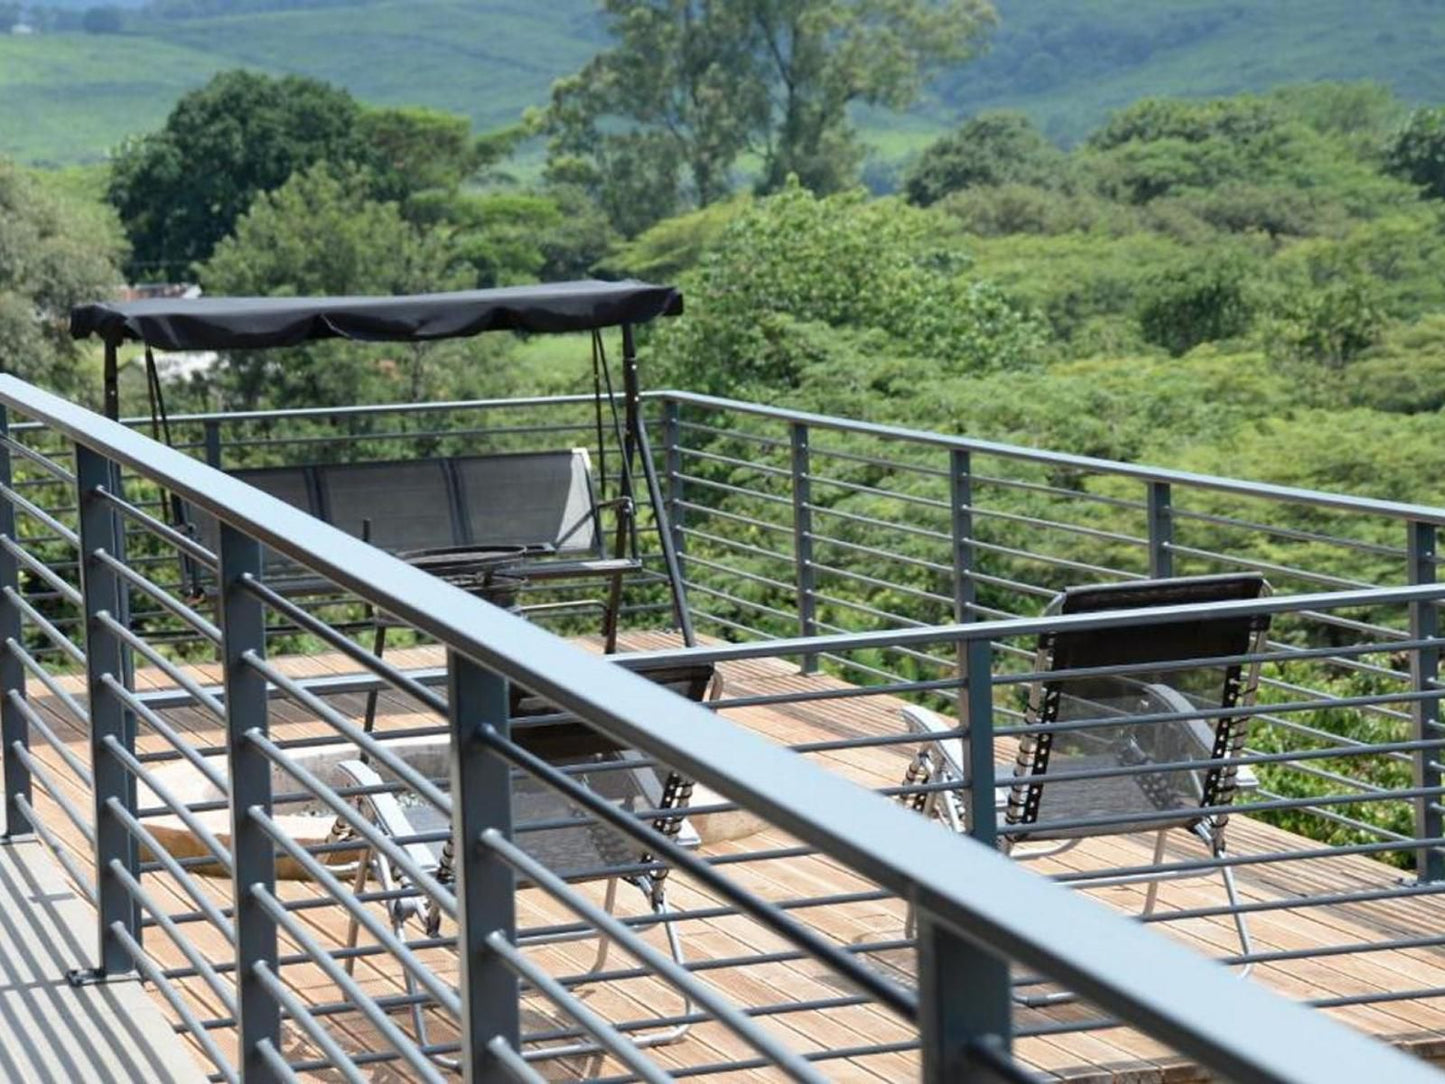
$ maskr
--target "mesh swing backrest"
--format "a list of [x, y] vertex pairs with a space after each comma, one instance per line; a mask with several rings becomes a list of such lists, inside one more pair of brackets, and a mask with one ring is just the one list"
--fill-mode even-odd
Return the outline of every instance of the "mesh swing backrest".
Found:
[[330, 524], [355, 536], [363, 537], [365, 521], [370, 521], [370, 542], [378, 547], [392, 552], [453, 545], [459, 542], [451, 484], [445, 460], [388, 461], [324, 466], [316, 468], [325, 517]]
[[[1036, 665], [1040, 672], [1181, 662], [1180, 666], [1129, 673], [1045, 680], [1032, 686], [1026, 719], [1032, 731], [1022, 737], [1006, 814], [1008, 823], [1032, 825], [1035, 829], [1015, 839], [1066, 838], [1120, 831], [1142, 831], [1197, 822], [1199, 807], [1225, 804], [1232, 798], [1235, 768], [1204, 765], [1200, 769], [1148, 771], [1148, 765], [1217, 760], [1238, 755], [1248, 722], [1234, 717], [1138, 722], [1141, 716], [1174, 714], [1194, 708], [1228, 708], [1251, 705], [1259, 665], [1206, 661], [1259, 651], [1269, 620], [1265, 617], [1193, 618], [1177, 622], [1055, 634], [1042, 640]], [[1066, 591], [1051, 608], [1062, 614], [1252, 599], [1268, 592], [1268, 584], [1256, 573], [1086, 587]], [[1047, 781], [1050, 773], [1107, 772], [1103, 777]], [[1114, 718], [1121, 722], [1072, 730], [1055, 724]], [[1067, 826], [1076, 819], [1094, 823]]]
[[587, 453], [581, 449], [560, 451], [460, 457], [453, 460], [467, 542], [479, 546], [527, 546], [547, 548], [562, 556], [602, 556], [602, 550]]
[[[268, 467], [229, 471], [231, 476], [268, 494], [293, 507], [314, 515], [318, 514], [313, 481], [308, 467]], [[215, 554], [219, 550], [219, 527], [216, 518], [197, 508], [188, 505], [185, 512], [187, 524], [193, 528], [196, 540]], [[299, 571], [301, 566], [267, 549], [265, 553], [264, 571], [267, 576], [288, 575]]]

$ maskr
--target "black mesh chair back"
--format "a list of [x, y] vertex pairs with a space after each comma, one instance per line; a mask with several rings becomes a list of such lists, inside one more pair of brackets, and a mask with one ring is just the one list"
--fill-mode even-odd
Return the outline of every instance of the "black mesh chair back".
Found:
[[366, 462], [315, 467], [324, 518], [334, 526], [357, 537], [364, 537], [366, 524], [370, 523], [369, 541], [375, 546], [394, 552], [454, 545], [461, 541], [451, 482], [445, 459]]
[[[1236, 768], [1215, 763], [1239, 755], [1247, 732], [1248, 718], [1214, 714], [1206, 718], [1148, 719], [1203, 709], [1227, 709], [1252, 706], [1260, 664], [1229, 659], [1261, 651], [1270, 619], [1266, 616], [1197, 617], [1175, 622], [1052, 634], [1041, 639], [1035, 668], [1041, 672], [1104, 668], [1146, 667], [1138, 672], [1064, 677], [1039, 681], [1031, 687], [1026, 721], [1031, 730], [1022, 737], [1006, 811], [1008, 824], [1033, 826], [1013, 839], [1055, 839], [1190, 826], [1202, 819], [1201, 808], [1226, 805], [1233, 797]], [[1249, 573], [1082, 587], [1065, 591], [1049, 608], [1063, 614], [1253, 599], [1269, 592], [1264, 577]], [[1097, 773], [1085, 778], [1048, 778], [1065, 774]], [[1073, 728], [1061, 724], [1097, 721], [1097, 725]], [[1199, 762], [1198, 769], [1166, 766]]]
[[[614, 739], [557, 709], [548, 701], [527, 691], [514, 683], [510, 687], [510, 711], [513, 721], [513, 737], [519, 745], [543, 759], [555, 763], [585, 757], [619, 753], [624, 747]], [[712, 663], [643, 663], [627, 668], [693, 702], [704, 702], [716, 679], [716, 669]]]
[[457, 457], [452, 462], [459, 493], [464, 542], [481, 547], [527, 546], [570, 557], [598, 557], [605, 556], [587, 452], [583, 449]]
[[[266, 493], [297, 509], [320, 516], [315, 483], [310, 467], [266, 467], [237, 470], [229, 472], [233, 477]], [[219, 550], [219, 524], [214, 516], [187, 504], [184, 516], [197, 541], [214, 553]], [[294, 562], [266, 548], [264, 559], [264, 572], [267, 577], [287, 577], [299, 574], [303, 569]], [[192, 561], [184, 560], [189, 576], [197, 574]]]

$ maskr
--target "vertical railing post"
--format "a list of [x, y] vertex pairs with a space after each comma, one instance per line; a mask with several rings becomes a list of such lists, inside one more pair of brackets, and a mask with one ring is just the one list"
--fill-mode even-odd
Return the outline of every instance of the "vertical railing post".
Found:
[[236, 985], [241, 1074], [244, 1082], [276, 1080], [274, 1070], [262, 1052], [262, 1043], [281, 1053], [280, 1007], [257, 974], [257, 964], [277, 973], [277, 938], [275, 921], [259, 901], [255, 891], [275, 892], [275, 843], [250, 813], [253, 808], [269, 816], [272, 808], [271, 766], [267, 757], [247, 736], [255, 731], [264, 737], [268, 730], [266, 678], [246, 661], [247, 654], [265, 657], [265, 617], [262, 602], [243, 587], [243, 576], [261, 577], [262, 551], [259, 541], [224, 523], [220, 525], [219, 568], [220, 614], [226, 714], [226, 743], [231, 805], [231, 847], [236, 955]]
[[933, 919], [925, 903], [919, 908], [917, 954], [920, 1039], [922, 1044], [922, 1080], [927, 1084], [951, 1084], [999, 1081], [986, 1056], [990, 1052], [997, 1058], [1007, 1058], [1011, 1050], [1012, 1015], [1009, 965], [1005, 959], [959, 936]]
[[1171, 506], [1171, 488], [1169, 482], [1151, 481], [1147, 485], [1147, 504], [1149, 559], [1149, 576], [1154, 579], [1164, 579], [1173, 577], [1172, 545], [1173, 541], [1173, 520]]
[[[813, 562], [809, 430], [804, 423], [793, 423], [791, 427], [791, 470], [796, 586], [800, 636], [807, 637], [817, 636], [815, 571]], [[816, 672], [818, 661], [816, 653], [802, 656], [802, 672], [809, 673]]]
[[[926, 899], [918, 902], [917, 960], [923, 1080], [928, 1084], [962, 1081], [988, 1081], [996, 1079], [987, 1060], [980, 1060], [980, 1050], [1007, 1057], [1011, 1040], [1011, 988], [1008, 961], [964, 938], [932, 919]], [[996, 847], [998, 833], [995, 786], [992, 668], [993, 646], [987, 639], [970, 639], [960, 644], [962, 688], [960, 715], [966, 732], [963, 744], [968, 792], [968, 830], [973, 839], [986, 847]]]
[[205, 460], [208, 465], [216, 469], [222, 469], [222, 458], [220, 422], [214, 418], [203, 422], [203, 439]]
[[128, 752], [134, 751], [135, 723], [133, 715], [105, 684], [106, 677], [133, 688], [130, 654], [123, 641], [103, 625], [103, 615], [124, 625], [128, 612], [128, 590], [117, 574], [96, 556], [98, 552], [124, 559], [124, 526], [120, 514], [98, 491], [118, 489], [118, 466], [99, 453], [77, 443], [75, 450], [89, 714], [99, 932], [99, 957], [92, 979], [130, 973], [135, 965], [113, 926], [118, 923], [137, 942], [142, 936], [139, 906], [111, 863], [117, 863], [133, 876], [139, 876], [138, 843], [109, 803], [114, 797], [128, 814], [136, 811], [136, 781], [106, 741], [113, 738]]
[[681, 558], [685, 554], [684, 511], [682, 504], [684, 497], [684, 487], [682, 475], [680, 405], [676, 400], [666, 399], [663, 403], [664, 466], [666, 478], [666, 497], [665, 508], [675, 553]]
[[[1413, 520], [1408, 522], [1407, 555], [1411, 584], [1432, 584], [1436, 582], [1436, 526]], [[1414, 827], [1417, 839], [1439, 839], [1445, 824], [1439, 809], [1445, 797], [1437, 794], [1423, 794], [1415, 799]], [[1434, 644], [1415, 649], [1412, 658], [1412, 681], [1414, 691], [1419, 694], [1437, 692], [1440, 652]], [[1442, 734], [1438, 699], [1423, 695], [1414, 702], [1414, 741], [1438, 741]], [[1413, 754], [1415, 788], [1439, 788], [1442, 784], [1442, 772], [1438, 766], [1445, 754], [1440, 747], [1417, 748]], [[1434, 602], [1418, 601], [1410, 604], [1410, 635], [1413, 640], [1434, 640], [1438, 635], [1438, 608]], [[1445, 856], [1438, 847], [1421, 847], [1417, 855], [1417, 879], [1422, 882], [1445, 881]]]
[[973, 573], [974, 551], [973, 536], [971, 457], [968, 449], [956, 448], [951, 451], [949, 479], [950, 493], [953, 574], [954, 582], [954, 621], [961, 623], [973, 620], [976, 589]]
[[488, 830], [509, 838], [512, 831], [511, 774], [508, 762], [488, 746], [481, 733], [487, 727], [506, 738], [509, 733], [509, 700], [507, 679], [457, 654], [447, 654], [452, 755], [451, 762], [452, 830], [456, 855], [457, 945], [462, 1016], [460, 1030], [464, 1080], [470, 1084], [512, 1079], [488, 1048], [496, 1040], [517, 1051], [520, 1043], [520, 993], [517, 978], [485, 943], [494, 932], [515, 943], [515, 874], [511, 866], [480, 841]]
[[964, 683], [961, 719], [966, 731], [963, 745], [966, 762], [964, 766], [968, 788], [969, 816], [969, 835], [989, 847], [997, 846], [996, 780], [994, 758], [993, 696], [991, 675], [992, 661], [992, 645], [987, 639], [970, 639], [963, 646], [964, 664], [962, 674]]
[[[17, 799], [28, 805], [31, 800], [31, 781], [28, 769], [12, 751], [17, 744], [28, 749], [28, 722], [16, 701], [25, 698], [25, 669], [10, 647], [23, 645], [23, 618], [16, 601], [20, 592], [19, 563], [8, 550], [0, 547], [0, 759], [4, 766], [5, 819], [4, 836], [10, 838], [30, 834], [32, 827]], [[7, 409], [0, 404], [0, 484], [9, 489], [13, 483]], [[0, 498], [0, 536], [18, 545], [15, 510], [10, 500]]]

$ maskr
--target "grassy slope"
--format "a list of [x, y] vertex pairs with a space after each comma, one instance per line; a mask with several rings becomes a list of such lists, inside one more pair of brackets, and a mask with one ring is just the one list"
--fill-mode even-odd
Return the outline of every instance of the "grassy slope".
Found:
[[[27, 161], [72, 162], [98, 159], [123, 136], [156, 128], [176, 97], [217, 70], [238, 65], [315, 75], [344, 85], [368, 102], [428, 104], [469, 114], [482, 129], [511, 123], [526, 106], [543, 102], [553, 79], [579, 67], [601, 40], [593, 0], [358, 0], [354, 10], [285, 11], [218, 18], [134, 23], [130, 33], [110, 38], [74, 34], [0, 39], [0, 153]], [[1445, 101], [1445, 66], [1437, 62], [1445, 37], [1445, 10], [1438, 0], [1150, 0], [995, 0], [1005, 23], [986, 58], [944, 77], [930, 100], [912, 117], [864, 114], [866, 133], [884, 157], [897, 157], [926, 143], [962, 116], [986, 108], [1024, 108], [1061, 141], [1077, 139], [1113, 109], [1148, 94], [1225, 94], [1302, 80], [1372, 78], [1388, 83], [1409, 101]]]

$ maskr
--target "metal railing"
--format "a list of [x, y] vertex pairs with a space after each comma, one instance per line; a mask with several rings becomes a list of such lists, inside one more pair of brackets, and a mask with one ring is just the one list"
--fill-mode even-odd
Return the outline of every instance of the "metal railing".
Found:
[[[1124, 622], [1120, 615], [993, 621], [831, 634], [817, 616], [813, 636], [677, 652], [691, 661], [815, 660], [870, 680], [730, 695], [718, 711], [818, 705], [839, 711], [870, 696], [963, 697], [970, 774], [945, 786], [882, 783], [882, 797], [810, 761], [862, 750], [901, 768], [918, 738], [907, 733], [836, 733], [786, 749], [190, 459], [11, 377], [0, 377], [0, 403], [44, 428], [44, 441], [0, 431], [0, 665], [7, 835], [39, 834], [98, 908], [97, 980], [140, 972], [155, 987], [222, 1080], [273, 1080], [328, 1068], [351, 1080], [382, 1061], [416, 1077], [536, 1080], [542, 1073], [657, 1080], [775, 1065], [788, 1079], [820, 1080], [837, 1061], [940, 1080], [1029, 1079], [1016, 1050], [1031, 1040], [1128, 1026], [1237, 1081], [1434, 1080], [1428, 1068], [1275, 996], [996, 854], [995, 753], [1015, 735], [1001, 691], [1028, 683], [1026, 641], [1052, 631]], [[768, 827], [743, 849], [693, 851], [653, 826], [668, 809], [621, 809], [579, 778], [613, 769], [540, 760], [508, 708], [513, 684], [638, 753], [623, 764], [673, 769], [717, 793], [689, 816], [743, 809]], [[1328, 652], [1384, 679], [1383, 653], [1435, 651], [1424, 616], [1445, 591], [1428, 584], [1230, 604], [1354, 630], [1360, 638]], [[1401, 755], [1433, 766], [1438, 728], [1424, 707], [1409, 717], [1421, 738], [1359, 743], [1297, 719], [1311, 712], [1435, 705], [1435, 675], [1421, 664], [1412, 689], [1273, 702], [1269, 722], [1316, 745], [1237, 757], [1236, 767]], [[428, 672], [378, 658], [334, 622], [266, 586], [262, 550], [272, 549], [334, 583], [344, 610], [377, 609], [446, 651], [446, 667]], [[599, 868], [555, 868], [528, 840], [579, 826], [632, 841]], [[1240, 802], [1235, 813], [1417, 802], [1438, 808], [1442, 788], [1435, 783], [1392, 790]], [[681, 901], [674, 911], [617, 915], [599, 887], [620, 877], [665, 878]], [[149, 512], [163, 490], [215, 515], [223, 525], [215, 554]], [[975, 842], [949, 835], [888, 798], [962, 793]], [[387, 773], [381, 784], [336, 785], [307, 757], [338, 746]], [[188, 658], [148, 635], [130, 606], [143, 598], [209, 648]], [[389, 836], [370, 813], [381, 794], [430, 811], [439, 827]], [[176, 550], [212, 571], [216, 612], [148, 569], [177, 567]], [[1053, 1020], [1027, 1007], [1027, 991], [1044, 983], [1094, 1007], [1092, 1017]], [[445, 779], [404, 759], [407, 742], [443, 740], [452, 765]], [[366, 732], [346, 696], [381, 688], [394, 718]], [[581, 936], [613, 942], [629, 960], [589, 968], [565, 947]], [[657, 925], [696, 934], [705, 951], [677, 959], [644, 934]], [[1364, 609], [1382, 621], [1403, 607], [1419, 626], [1400, 636], [1367, 638], [1390, 625], [1338, 616]], [[335, 834], [303, 841], [284, 816], [310, 806]], [[1441, 835], [1398, 833], [1378, 849], [1438, 854]], [[560, 794], [567, 815], [529, 816], [513, 794]], [[292, 659], [317, 655], [349, 664], [341, 675], [293, 672]], [[1282, 665], [1327, 657], [1304, 642], [1270, 647]], [[425, 856], [448, 838], [455, 842], [453, 879]], [[183, 855], [160, 836], [180, 823], [197, 848]], [[138, 564], [137, 531], [170, 559]], [[179, 765], [205, 787], [184, 793], [165, 772]], [[649, 1035], [691, 1027], [681, 1044], [650, 1047]], [[1133, 623], [1178, 620], [1177, 609], [1130, 613]], [[900, 678], [899, 662], [960, 661]], [[804, 984], [768, 981], [770, 966], [808, 976]], [[786, 499], [793, 514], [818, 511], [808, 492]], [[819, 542], [806, 520], [789, 528], [798, 543]], [[360, 873], [368, 861], [388, 874], [374, 889]], [[808, 863], [802, 886], [789, 883], [786, 863]], [[805, 439], [786, 448], [794, 465], [812, 450]], [[1432, 894], [1431, 883], [1388, 895]]]

